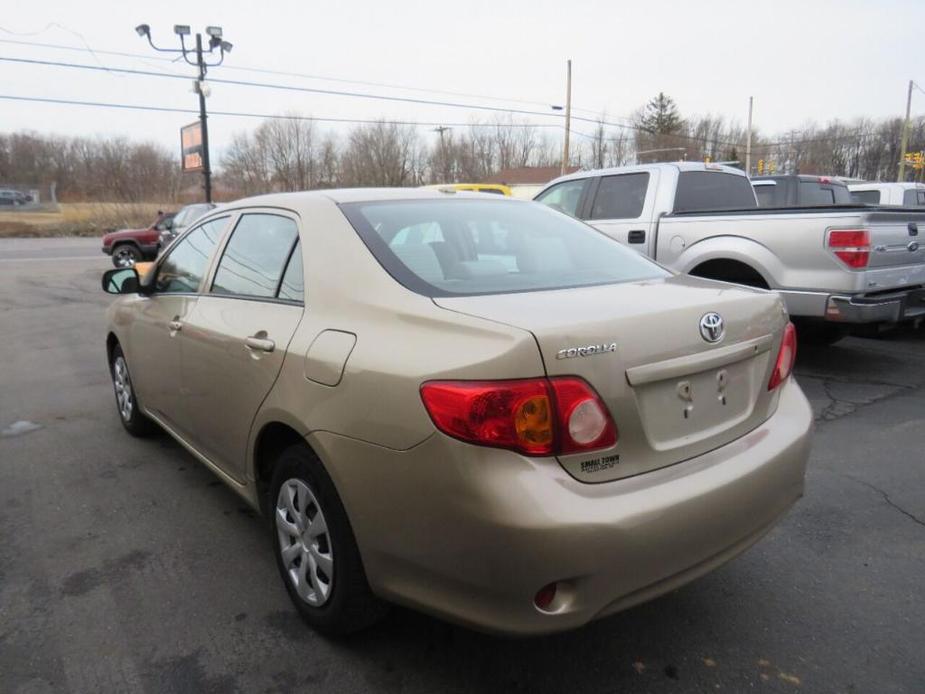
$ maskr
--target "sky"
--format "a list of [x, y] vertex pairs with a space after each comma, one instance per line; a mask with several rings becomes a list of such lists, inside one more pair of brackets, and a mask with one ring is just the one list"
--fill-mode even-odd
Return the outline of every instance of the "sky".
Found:
[[[156, 45], [178, 47], [173, 24], [190, 24], [195, 31], [218, 24], [234, 47], [223, 65], [209, 71], [212, 77], [461, 103], [461, 108], [218, 84], [212, 85], [209, 110], [260, 113], [298, 113], [318, 117], [464, 123], [494, 115], [471, 106], [521, 109], [546, 114], [517, 116], [540, 124], [562, 125], [550, 106], [564, 104], [566, 59], [573, 60], [573, 114], [589, 118], [604, 112], [611, 121], [623, 120], [661, 90], [675, 99], [683, 115], [712, 114], [745, 123], [749, 96], [754, 97], [754, 126], [768, 136], [812, 122], [902, 116], [909, 79], [925, 84], [920, 32], [925, 24], [925, 1], [915, 0], [729, 2], [717, 0], [680, 1], [506, 0], [352, 0], [176, 1], [31, 0], [0, 16], [0, 57], [77, 63], [189, 75], [189, 80], [116, 74], [0, 61], [0, 96], [22, 96], [197, 109], [192, 66], [168, 62], [133, 31], [136, 24], [149, 23]], [[28, 130], [67, 135], [123, 135], [179, 148], [179, 127], [196, 119], [195, 114], [142, 112], [0, 100], [0, 131]], [[209, 120], [214, 159], [235, 132], [253, 129], [261, 119], [217, 115]], [[925, 92], [913, 94], [913, 113], [925, 112]], [[253, 72], [243, 68], [302, 73], [306, 78]], [[95, 53], [24, 44], [38, 43], [94, 49]], [[578, 121], [573, 129], [591, 133], [594, 124]], [[324, 125], [341, 134], [349, 125]], [[132, 53], [132, 57], [112, 56], [103, 51]]]

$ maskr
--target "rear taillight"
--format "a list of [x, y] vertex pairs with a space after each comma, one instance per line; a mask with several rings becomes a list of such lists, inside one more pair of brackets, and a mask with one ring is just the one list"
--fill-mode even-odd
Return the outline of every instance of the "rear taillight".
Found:
[[859, 269], [867, 267], [870, 254], [870, 238], [868, 230], [834, 230], [829, 232], [828, 241], [828, 247], [840, 260], [853, 269]]
[[514, 450], [529, 456], [545, 456], [574, 453], [611, 447], [617, 442], [617, 430], [612, 418], [597, 393], [582, 379], [575, 377], [556, 377], [501, 381], [434, 381], [423, 384], [421, 388], [422, 401], [438, 429], [451, 436], [470, 443]]
[[788, 322], [785, 327], [777, 359], [768, 384], [768, 390], [770, 391], [775, 389], [789, 377], [792, 371], [796, 356], [797, 348], [797, 340], [796, 331], [794, 325]]

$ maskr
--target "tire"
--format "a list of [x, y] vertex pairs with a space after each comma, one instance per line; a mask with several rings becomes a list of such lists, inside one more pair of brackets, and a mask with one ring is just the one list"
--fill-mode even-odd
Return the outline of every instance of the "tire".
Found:
[[119, 417], [124, 427], [134, 437], [145, 437], [158, 432], [158, 426], [141, 412], [139, 401], [135, 393], [125, 357], [120, 345], [114, 347], [111, 359], [110, 370]]
[[112, 253], [112, 262], [115, 268], [125, 268], [132, 267], [138, 262], [142, 261], [142, 253], [137, 247], [131, 244], [123, 243], [114, 247]]
[[330, 478], [319, 460], [306, 445], [296, 444], [283, 451], [274, 467], [267, 506], [270, 512], [270, 535], [278, 569], [289, 596], [302, 618], [317, 631], [332, 635], [348, 634], [366, 628], [384, 616], [388, 606], [373, 595], [369, 587], [359, 552], [346, 512]]

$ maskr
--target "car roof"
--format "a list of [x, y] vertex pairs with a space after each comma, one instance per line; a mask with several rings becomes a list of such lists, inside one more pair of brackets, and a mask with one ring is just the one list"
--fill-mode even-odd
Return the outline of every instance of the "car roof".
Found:
[[314, 201], [326, 199], [338, 203], [367, 202], [397, 200], [437, 199], [458, 198], [481, 200], [489, 199], [510, 202], [520, 202], [506, 196], [487, 196], [483, 193], [451, 190], [438, 190], [422, 188], [345, 188], [283, 193], [274, 193], [244, 198], [228, 203], [222, 207], [291, 207]]

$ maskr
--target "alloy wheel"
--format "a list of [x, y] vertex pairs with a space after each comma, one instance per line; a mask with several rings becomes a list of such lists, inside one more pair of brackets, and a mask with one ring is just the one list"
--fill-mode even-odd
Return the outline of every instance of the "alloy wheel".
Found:
[[134, 404], [134, 400], [132, 387], [126, 363], [121, 355], [115, 359], [113, 366], [113, 381], [118, 409], [123, 420], [127, 422], [131, 420]]
[[305, 482], [297, 478], [287, 479], [281, 486], [276, 503], [275, 520], [279, 542], [279, 549], [284, 567], [295, 591], [306, 603], [314, 607], [322, 606], [330, 596], [333, 583], [333, 550], [326, 521], [318, 500]]
[[124, 268], [134, 267], [135, 259], [133, 252], [128, 247], [124, 246], [115, 250], [114, 257], [114, 263], [117, 267]]

